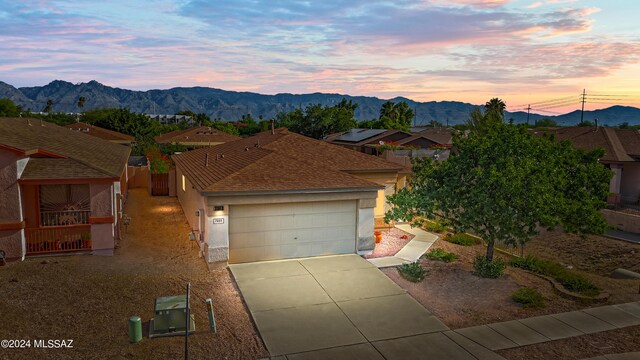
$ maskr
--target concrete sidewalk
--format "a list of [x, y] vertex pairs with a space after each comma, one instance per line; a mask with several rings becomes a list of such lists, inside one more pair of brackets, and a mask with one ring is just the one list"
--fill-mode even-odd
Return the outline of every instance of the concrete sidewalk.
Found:
[[454, 331], [492, 351], [528, 345], [555, 340], [633, 326], [640, 325], [640, 302], [604, 306], [582, 310], [523, 319], [459, 329]]
[[640, 244], [640, 234], [631, 233], [619, 230], [607, 230], [604, 235], [608, 237], [633, 243]]
[[392, 267], [401, 265], [407, 263], [411, 263], [416, 261], [427, 252], [427, 251], [439, 237], [438, 235], [425, 231], [419, 228], [413, 227], [407, 224], [398, 224], [395, 227], [403, 231], [414, 235], [414, 238], [401, 249], [396, 255], [392, 256], [368, 259], [369, 262], [379, 268]]

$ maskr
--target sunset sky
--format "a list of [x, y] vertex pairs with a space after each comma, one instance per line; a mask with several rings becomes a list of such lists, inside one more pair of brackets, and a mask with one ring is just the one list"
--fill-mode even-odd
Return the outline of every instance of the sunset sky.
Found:
[[96, 80], [107, 85], [139, 90], [176, 87], [203, 86], [268, 94], [289, 93], [332, 92], [388, 98], [403, 96], [419, 101], [452, 100], [480, 104], [495, 96], [504, 99], [510, 111], [530, 106], [551, 113], [576, 110], [583, 87], [587, 89], [587, 109], [607, 107], [612, 103], [640, 106], [640, 27], [637, 20], [640, 2], [625, 0], [590, 1], [586, 0], [472, 0], [376, 1], [372, 0], [270, 1], [241, 0], [227, 1], [204, 0], [116, 1], [0, 1], [0, 80], [18, 87], [43, 85], [55, 79], [77, 82]]

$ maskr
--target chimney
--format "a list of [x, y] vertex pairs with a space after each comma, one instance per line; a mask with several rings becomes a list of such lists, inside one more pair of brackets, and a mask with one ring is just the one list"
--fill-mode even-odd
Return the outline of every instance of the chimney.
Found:
[[275, 134], [275, 120], [273, 119], [272, 118], [270, 122], [271, 124], [271, 131], [272, 135]]
[[596, 118], [594, 120], [595, 126], [597, 129], [598, 125], [598, 119]]

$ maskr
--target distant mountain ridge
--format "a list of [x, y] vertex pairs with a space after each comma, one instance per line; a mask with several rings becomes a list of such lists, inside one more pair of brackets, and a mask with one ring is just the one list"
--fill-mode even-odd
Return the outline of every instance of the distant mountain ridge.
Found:
[[[263, 95], [258, 93], [229, 91], [205, 87], [179, 87], [163, 90], [136, 91], [106, 86], [94, 80], [87, 83], [74, 84], [60, 80], [56, 80], [44, 86], [16, 88], [0, 80], [0, 98], [8, 98], [18, 105], [35, 112], [42, 110], [50, 98], [53, 103], [53, 112], [78, 112], [77, 102], [79, 97], [84, 96], [86, 100], [83, 110], [89, 110], [99, 108], [127, 108], [135, 112], [162, 114], [173, 114], [182, 110], [190, 110], [197, 113], [205, 113], [213, 119], [218, 118], [224, 121], [237, 121], [244, 115], [251, 114], [256, 120], [260, 116], [266, 119], [274, 117], [280, 112], [303, 108], [310, 104], [335, 105], [345, 98], [359, 104], [354, 117], [358, 120], [370, 120], [379, 116], [380, 107], [386, 100], [375, 97], [320, 93]], [[416, 112], [415, 125], [423, 125], [435, 120], [445, 124], [453, 125], [465, 122], [476, 105], [462, 102], [446, 101], [417, 102], [403, 97], [396, 97], [390, 101], [406, 101]], [[640, 109], [626, 106], [613, 106], [608, 108], [594, 111], [585, 111], [584, 119], [590, 121], [599, 120], [599, 124], [614, 126], [627, 122], [632, 125], [640, 123]], [[531, 113], [529, 117], [531, 123], [546, 117], [554, 119], [561, 125], [572, 125], [580, 122], [580, 110], [563, 115], [549, 116]], [[525, 112], [505, 112], [505, 118], [513, 118], [516, 123], [526, 122], [527, 116]]]

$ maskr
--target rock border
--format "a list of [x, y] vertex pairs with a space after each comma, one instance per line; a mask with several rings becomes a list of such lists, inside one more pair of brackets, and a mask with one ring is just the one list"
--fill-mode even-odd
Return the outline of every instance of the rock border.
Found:
[[561, 284], [554, 279], [550, 277], [530, 271], [525, 269], [519, 268], [521, 270], [544, 279], [550, 282], [553, 286], [556, 291], [562, 296], [573, 300], [577, 300], [593, 302], [606, 302], [611, 295], [608, 293], [601, 293], [600, 295], [593, 297], [586, 296], [575, 293], [568, 290]]

